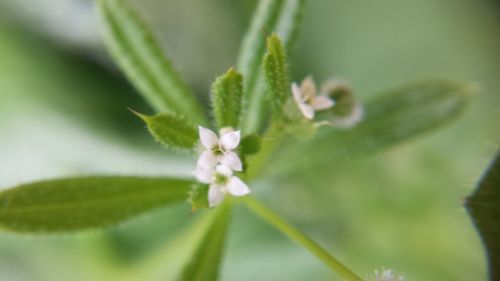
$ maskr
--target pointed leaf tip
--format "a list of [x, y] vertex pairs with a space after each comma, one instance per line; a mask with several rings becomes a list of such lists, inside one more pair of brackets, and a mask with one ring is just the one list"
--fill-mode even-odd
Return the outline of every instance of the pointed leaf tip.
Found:
[[266, 83], [267, 85], [268, 99], [275, 117], [281, 116], [286, 101], [290, 96], [290, 86], [288, 70], [288, 64], [285, 50], [278, 35], [274, 33], [269, 37], [267, 39], [267, 51], [263, 60], [263, 66]]
[[216, 79], [212, 85], [212, 90], [211, 94], [215, 118], [217, 124], [219, 128], [229, 127], [238, 128], [241, 115], [242, 107], [243, 85], [243, 76], [233, 68], [229, 68], [227, 72]]
[[167, 147], [172, 148], [191, 149], [198, 143], [198, 132], [197, 128], [188, 122], [186, 118], [168, 113], [163, 113], [150, 116], [132, 111], [145, 122], [151, 135], [158, 141]]
[[467, 198], [466, 205], [468, 212], [481, 237], [486, 250], [486, 254], [488, 259], [488, 268], [490, 280], [500, 280], [500, 242], [497, 237], [500, 237], [500, 151], [495, 159], [484, 174], [479, 183], [477, 188], [472, 195]]

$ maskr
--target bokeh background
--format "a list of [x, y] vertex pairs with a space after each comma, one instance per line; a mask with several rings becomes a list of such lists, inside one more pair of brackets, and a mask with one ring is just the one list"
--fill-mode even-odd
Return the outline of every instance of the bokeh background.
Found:
[[[462, 205], [464, 197], [469, 193], [500, 144], [500, 2], [491, 0], [420, 0], [416, 1], [382, 0], [376, 1], [314, 0], [307, 3], [300, 37], [292, 62], [293, 78], [297, 81], [312, 73], [318, 81], [334, 76], [348, 80], [362, 101], [411, 81], [437, 77], [476, 83], [482, 87], [466, 114], [458, 121], [442, 130], [364, 159], [335, 166], [325, 174], [294, 175], [287, 181], [259, 183], [255, 191], [270, 207], [312, 236], [358, 273], [364, 274], [381, 267], [392, 268], [404, 273], [408, 280], [473, 281], [486, 279], [485, 261], [480, 241]], [[0, 0], [0, 187], [5, 188], [24, 182], [61, 176], [93, 174], [189, 175], [195, 161], [184, 155], [175, 155], [153, 142], [143, 126], [126, 108], [130, 107], [145, 112], [151, 112], [113, 65], [102, 46], [92, 0], [41, 0], [21, 1]], [[189, 241], [182, 233], [197, 216], [188, 216], [189, 206], [182, 205], [158, 210], [108, 230], [53, 236], [37, 236], [0, 233], [0, 280], [18, 281], [111, 280], [126, 276], [129, 269], [153, 256], [165, 281], [174, 279]], [[211, 81], [235, 63], [240, 41], [246, 28], [256, 1], [208, 0], [137, 0], [133, 3], [154, 28], [185, 78], [201, 98], [206, 101]], [[242, 209], [237, 209], [233, 217], [221, 279], [225, 281], [266, 280], [333, 280], [332, 273], [308, 253]]]

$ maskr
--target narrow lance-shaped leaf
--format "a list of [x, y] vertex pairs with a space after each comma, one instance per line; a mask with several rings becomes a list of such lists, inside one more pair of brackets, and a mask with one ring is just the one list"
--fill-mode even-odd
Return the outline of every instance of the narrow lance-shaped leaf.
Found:
[[38, 233], [63, 232], [103, 227], [118, 223], [139, 214], [170, 204], [185, 201], [192, 182], [188, 180], [168, 178], [118, 177], [82, 177], [44, 181], [22, 185], [0, 192], [0, 228], [12, 231]]
[[212, 101], [214, 109], [215, 119], [219, 128], [227, 127], [238, 128], [239, 124], [242, 106], [243, 84], [243, 76], [232, 68], [231, 67], [225, 74], [217, 78], [212, 86]]
[[203, 238], [199, 243], [198, 247], [190, 261], [183, 270], [183, 272], [178, 281], [214, 281], [218, 279], [219, 269], [220, 263], [222, 259], [224, 251], [224, 246], [226, 239], [226, 234], [230, 218], [231, 204], [226, 199], [226, 202], [218, 207], [215, 211], [216, 212], [213, 216], [211, 225], [208, 229]]
[[176, 148], [191, 149], [198, 143], [198, 134], [195, 126], [191, 125], [186, 118], [167, 113], [163, 113], [151, 116], [149, 116], [134, 112], [138, 116], [146, 123], [149, 131], [155, 138], [158, 141], [167, 147], [172, 148]]
[[288, 51], [290, 51], [297, 35], [305, 0], [276, 1], [268, 0], [261, 0], [254, 15], [252, 23], [245, 37], [241, 50], [238, 62], [238, 68], [242, 73], [245, 78], [245, 91], [244, 96], [246, 101], [242, 126], [244, 135], [251, 134], [260, 131], [265, 123], [267, 113], [265, 104], [266, 100], [264, 77], [262, 67], [262, 58], [265, 52], [265, 45], [266, 43], [263, 31], [273, 31], [280, 35], [283, 43]]
[[496, 158], [487, 171], [481, 180], [476, 191], [467, 199], [466, 206], [480, 234], [488, 257], [489, 281], [500, 280], [500, 243], [499, 239], [500, 235], [500, 153], [498, 153]]
[[289, 55], [294, 48], [294, 47], [299, 31], [304, 9], [305, 0], [287, 0], [284, 4], [279, 20], [276, 25], [275, 29], [279, 36], [284, 40], [283, 42]]
[[245, 90], [251, 89], [255, 85], [260, 68], [262, 55], [264, 54], [266, 41], [263, 32], [265, 30], [273, 30], [278, 18], [284, 3], [284, 0], [261, 0], [256, 8], [251, 23], [242, 43], [238, 60], [237, 68], [242, 73], [245, 78]]
[[299, 143], [290, 146], [278, 153], [284, 157], [277, 156], [273, 157], [277, 161], [272, 164], [275, 172], [291, 171], [295, 169], [302, 169], [306, 167], [313, 169], [327, 168], [333, 165], [364, 156], [376, 151], [395, 145], [442, 126], [457, 118], [464, 110], [468, 102], [471, 91], [471, 88], [465, 85], [442, 81], [428, 81], [401, 88], [380, 96], [365, 105], [363, 120], [357, 126], [348, 130], [339, 130], [328, 127], [322, 128], [314, 139], [305, 143]]
[[279, 38], [275, 33], [267, 39], [267, 52], [264, 57], [264, 71], [267, 85], [268, 99], [275, 116], [279, 116], [283, 110], [285, 102], [290, 95], [290, 84], [288, 74], [288, 70], [286, 54]]
[[162, 48], [155, 38], [151, 30], [127, 4], [127, 0], [98, 0], [98, 6], [104, 31], [104, 40], [111, 52], [118, 65], [124, 72], [132, 83], [150, 104], [159, 112], [166, 111], [182, 115], [186, 115], [196, 123], [204, 123], [205, 117], [201, 107], [163, 52]]
[[182, 267], [189, 262], [193, 254], [198, 247], [199, 242], [203, 239], [208, 228], [212, 226], [214, 212], [207, 212], [194, 216], [190, 215], [187, 219], [191, 221], [188, 226], [180, 231], [172, 237], [169, 237], [153, 249], [146, 255], [136, 262], [120, 270], [120, 276], [113, 280], [128, 281], [144, 280], [153, 281], [171, 281], [178, 277], [182, 271]]

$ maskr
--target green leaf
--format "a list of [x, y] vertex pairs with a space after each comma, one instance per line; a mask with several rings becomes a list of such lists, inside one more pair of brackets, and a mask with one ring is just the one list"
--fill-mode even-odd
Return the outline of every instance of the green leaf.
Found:
[[442, 126], [457, 118], [464, 110], [469, 100], [471, 88], [464, 85], [442, 81], [427, 81], [400, 88], [378, 97], [365, 105], [363, 120], [356, 126], [348, 130], [339, 130], [328, 127], [321, 128], [315, 138], [308, 142], [291, 145], [279, 152], [279, 156], [272, 157], [277, 161], [272, 163], [274, 172], [289, 172], [306, 167], [312, 169], [328, 168], [332, 165], [368, 155], [376, 151], [387, 148], [408, 140]]
[[289, 55], [294, 48], [295, 43], [298, 36], [299, 32], [300, 23], [302, 19], [304, 7], [306, 0], [286, 0], [282, 8], [281, 14], [278, 22], [277, 22], [275, 30], [280, 36], [284, 40], [285, 48]]
[[284, 234], [289, 238], [309, 251], [314, 255], [333, 271], [342, 276], [342, 280], [357, 281], [361, 281], [363, 280], [342, 263], [336, 258], [306, 235], [270, 210], [252, 197], [251, 196], [247, 196], [242, 199], [246, 206], [256, 215]]
[[112, 280], [129, 281], [143, 280], [154, 281], [167, 281], [176, 280], [182, 271], [182, 267], [189, 262], [199, 243], [205, 235], [208, 228], [212, 226], [213, 218], [216, 212], [203, 212], [202, 214], [192, 215], [186, 218], [189, 222], [188, 226], [166, 239], [136, 262], [131, 264], [127, 264], [126, 268], [121, 268], [118, 277]]
[[193, 185], [191, 190], [189, 194], [189, 198], [188, 201], [191, 205], [192, 207], [190, 211], [195, 212], [202, 209], [209, 209], [208, 194], [209, 186], [206, 184], [202, 184], [198, 183]]
[[251, 134], [243, 138], [241, 142], [239, 150], [240, 150], [241, 154], [245, 155], [249, 155], [254, 154], [259, 152], [261, 148], [261, 138], [259, 135], [255, 134]]
[[266, 40], [263, 31], [273, 31], [279, 34], [287, 50], [291, 50], [297, 36], [298, 27], [302, 18], [301, 16], [305, 0], [289, 0], [285, 1], [273, 0], [261, 0], [254, 14], [252, 22], [244, 38], [238, 59], [238, 68], [245, 78], [244, 92], [245, 106], [242, 128], [245, 135], [259, 132], [263, 127], [267, 116], [265, 104], [266, 100], [264, 80], [262, 68], [262, 58], [265, 52]]
[[134, 112], [138, 116], [146, 123], [149, 131], [155, 138], [158, 141], [164, 145], [171, 148], [178, 148], [191, 149], [198, 143], [198, 133], [196, 127], [192, 125], [184, 118], [167, 113], [163, 113], [151, 116], [149, 116]]
[[169, 112], [187, 116], [197, 124], [204, 123], [205, 119], [202, 109], [167, 57], [163, 52], [162, 48], [155, 38], [151, 30], [127, 4], [127, 0], [98, 0], [98, 6], [104, 33], [104, 40], [118, 65], [124, 72], [132, 83], [150, 104], [159, 112]]
[[189, 263], [185, 267], [178, 281], [213, 281], [218, 280], [219, 266], [223, 256], [224, 245], [226, 241], [226, 234], [230, 220], [231, 206], [227, 200], [223, 204], [217, 207], [214, 211], [216, 212], [213, 217], [212, 223], [205, 234], [193, 256]]
[[185, 201], [192, 182], [188, 180], [167, 178], [119, 177], [83, 177], [52, 180], [20, 185], [14, 188], [5, 190], [0, 193], [0, 227], [4, 229], [19, 232], [27, 232], [42, 233], [76, 231], [91, 228], [103, 227], [118, 223], [137, 215], [165, 205]]
[[273, 112], [276, 116], [280, 116], [283, 110], [286, 101], [290, 95], [290, 84], [288, 74], [288, 68], [286, 54], [279, 38], [275, 33], [267, 39], [267, 52], [264, 57], [263, 62], [264, 71], [268, 90], [269, 97], [268, 98]]
[[214, 109], [215, 119], [219, 128], [229, 127], [238, 128], [242, 107], [243, 83], [243, 76], [232, 68], [230, 68], [225, 74], [216, 79], [212, 86], [212, 101]]
[[500, 243], [499, 239], [500, 235], [500, 153], [498, 153], [496, 158], [490, 166], [482, 178], [475, 192], [466, 199], [466, 206], [468, 211], [482, 238], [483, 243], [485, 247], [488, 258], [489, 270], [489, 280], [500, 280]]
[[265, 51], [265, 45], [266, 43], [263, 31], [268, 30], [274, 30], [275, 24], [278, 20], [279, 15], [283, 6], [284, 0], [261, 0], [259, 3], [253, 16], [252, 21], [242, 43], [238, 60], [237, 67], [245, 78], [245, 85], [246, 91], [254, 87], [260, 71], [261, 59]]

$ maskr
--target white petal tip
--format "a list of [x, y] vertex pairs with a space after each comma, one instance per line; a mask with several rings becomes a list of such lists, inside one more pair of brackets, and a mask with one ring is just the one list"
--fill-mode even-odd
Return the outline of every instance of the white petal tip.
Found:
[[221, 143], [227, 151], [228, 150], [234, 150], [239, 145], [240, 141], [241, 135], [240, 131], [230, 131], [232, 132], [228, 132], [221, 136]]
[[243, 196], [249, 194], [251, 191], [246, 184], [237, 177], [233, 176], [230, 180], [227, 186], [227, 188], [230, 194], [234, 196]]

